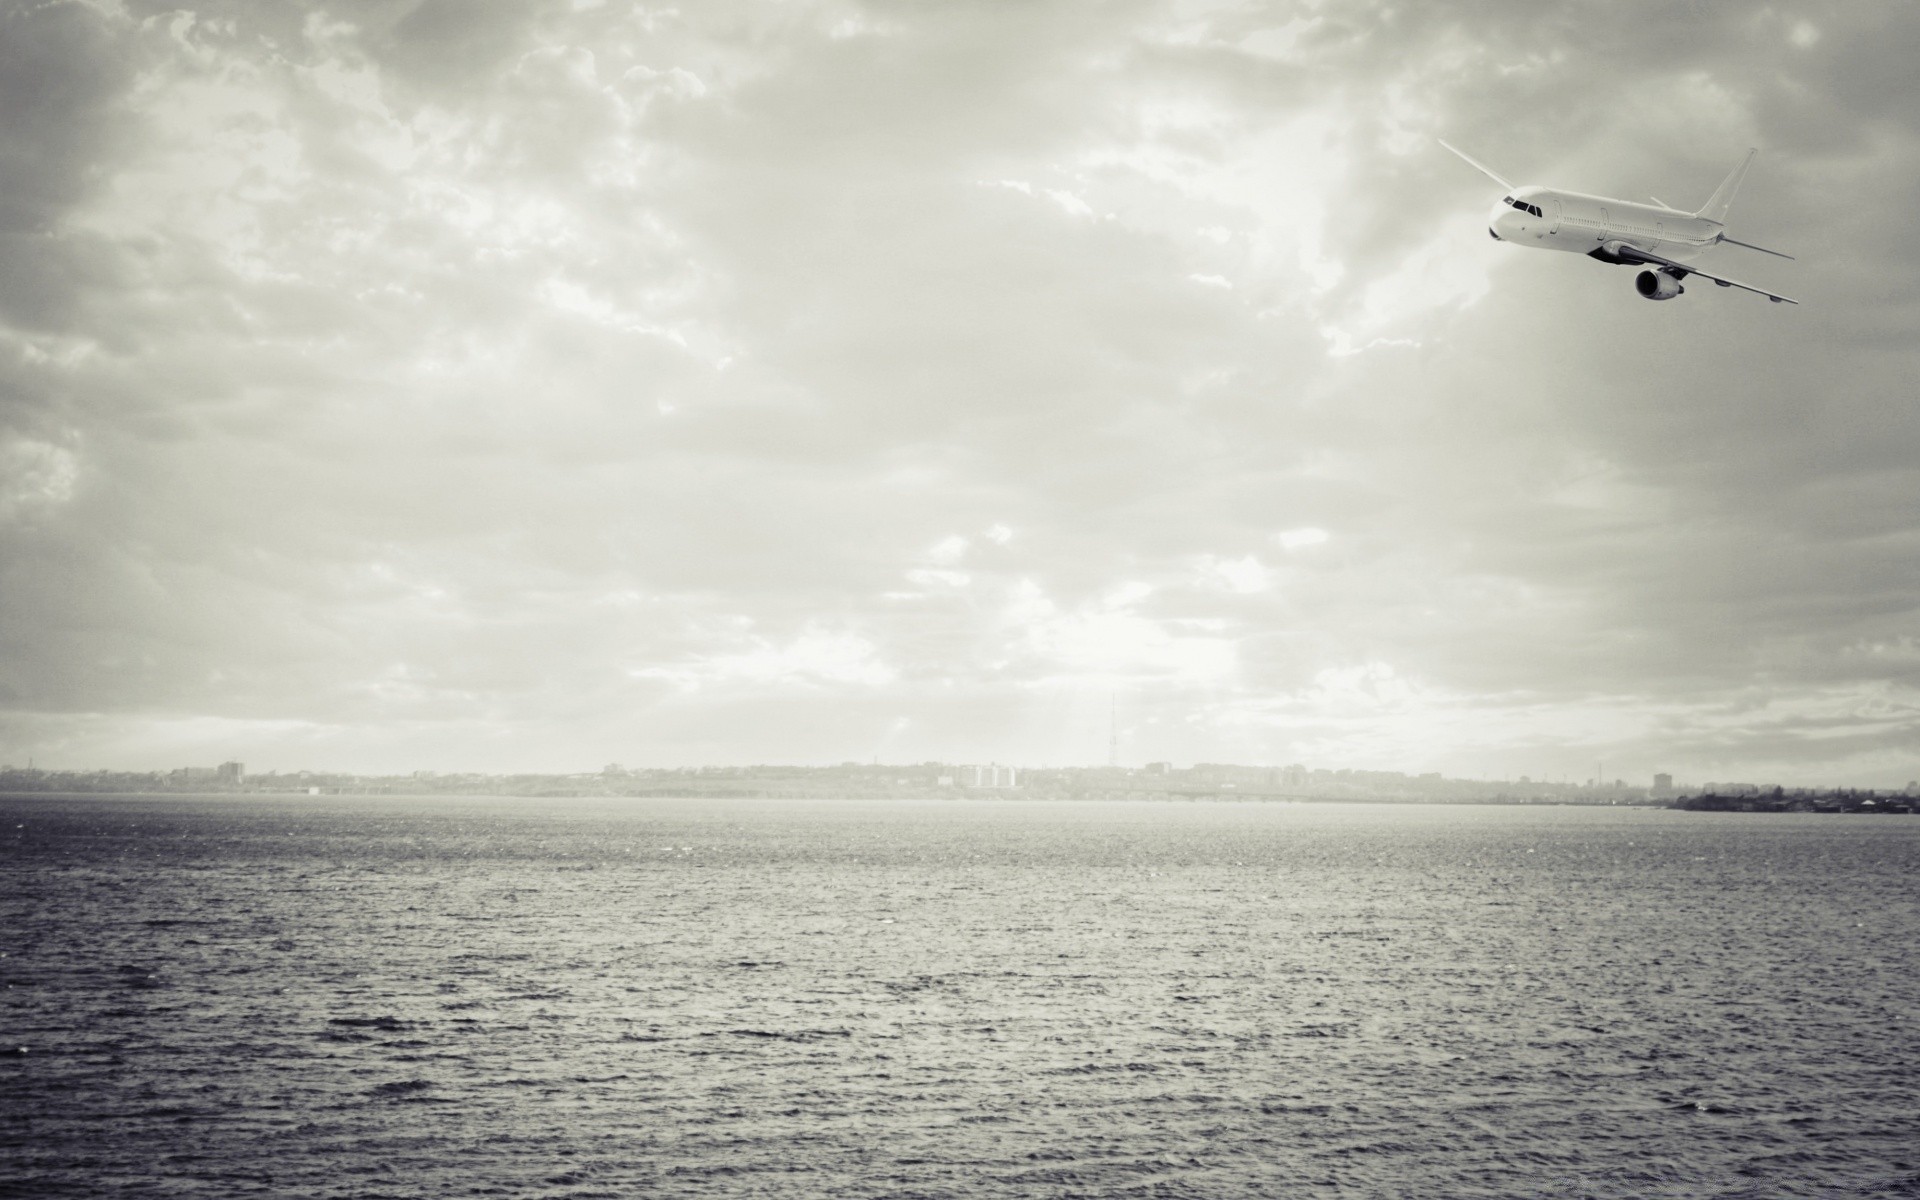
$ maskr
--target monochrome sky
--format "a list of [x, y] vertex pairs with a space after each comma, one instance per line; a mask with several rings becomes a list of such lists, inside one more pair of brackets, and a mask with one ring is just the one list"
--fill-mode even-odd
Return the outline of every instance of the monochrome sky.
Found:
[[[1115, 710], [1123, 761], [1302, 763], [1482, 776], [1617, 777], [1900, 785], [1920, 774], [1920, 100], [1920, 11], [1897, 4], [1202, 2], [362, 2], [12, 0], [0, 32], [0, 759], [48, 766], [538, 770], [851, 759], [1103, 763]], [[1694, 208], [1750, 146], [1760, 147], [1729, 228], [1799, 261], [1719, 247], [1713, 265], [1802, 300], [1799, 308], [1701, 284], [1670, 304], [1640, 300], [1627, 269], [1494, 244], [1484, 230], [1497, 188], [1435, 144], [1443, 136], [1514, 179]]]

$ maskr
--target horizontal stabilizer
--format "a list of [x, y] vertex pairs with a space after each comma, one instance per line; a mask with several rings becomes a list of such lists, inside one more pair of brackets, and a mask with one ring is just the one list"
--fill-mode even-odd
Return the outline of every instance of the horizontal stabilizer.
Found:
[[1793, 260], [1794, 256], [1770, 249], [1765, 247], [1731, 238], [1722, 233], [1718, 236], [1717, 241], [1750, 249], [1791, 260]]

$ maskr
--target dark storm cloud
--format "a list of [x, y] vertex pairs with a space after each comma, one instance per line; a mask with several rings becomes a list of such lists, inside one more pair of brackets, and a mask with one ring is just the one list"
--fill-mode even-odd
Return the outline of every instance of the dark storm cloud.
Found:
[[10, 10], [0, 17], [0, 103], [4, 103], [9, 117], [0, 133], [0, 165], [9, 184], [0, 199], [0, 228], [9, 233], [48, 233], [62, 211], [83, 195], [90, 182], [97, 179], [127, 118], [115, 106], [131, 81], [132, 61], [93, 13], [77, 4], [44, 4]]
[[[762, 758], [1100, 758], [1111, 694], [1127, 696], [1129, 745], [1153, 756], [1546, 773], [1595, 757], [1644, 773], [1756, 761], [1776, 771], [1908, 779], [1914, 715], [1913, 234], [1887, 216], [1920, 191], [1920, 141], [1900, 74], [1920, 25], [1897, 13], [1699, 2], [1598, 19], [1584, 6], [750, 4], [655, 10], [628, 4], [50, 5], [10, 16], [0, 86], [22, 117], [3, 133], [6, 254], [0, 660], [9, 751], [123, 763], [233, 753], [263, 765], [492, 766]], [[1432, 143], [1442, 135], [1522, 179], [1697, 204], [1749, 144], [1763, 148], [1734, 211], [1733, 233], [1802, 255], [1798, 264], [1722, 249], [1725, 269], [1805, 299], [1797, 311], [1702, 285], [1664, 306], [1633, 297], [1628, 272], [1490, 245], [1479, 227], [1493, 187]]]
[[58, 224], [63, 213], [97, 183], [129, 133], [130, 119], [117, 105], [131, 83], [135, 64], [126, 47], [113, 38], [93, 12], [73, 3], [15, 7], [0, 15], [0, 103], [7, 115], [0, 132], [0, 280], [0, 315], [12, 324], [53, 329], [71, 319], [75, 296], [87, 286], [110, 282], [114, 276], [114, 259], [88, 238], [63, 236]]

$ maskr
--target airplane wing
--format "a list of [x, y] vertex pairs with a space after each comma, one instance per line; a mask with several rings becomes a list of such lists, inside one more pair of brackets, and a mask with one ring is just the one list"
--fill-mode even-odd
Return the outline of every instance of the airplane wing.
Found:
[[1771, 301], [1798, 304], [1798, 301], [1743, 282], [1719, 276], [1689, 264], [1680, 262], [1625, 243], [1613, 243], [1608, 248], [1616, 257], [1625, 262], [1665, 267], [1670, 270], [1678, 277], [1694, 274], [1710, 280], [1719, 286], [1738, 288], [1766, 296]]
[[1513, 190], [1515, 185], [1487, 167], [1442, 139], [1435, 139], [1444, 147], [1499, 184], [1509, 192]]

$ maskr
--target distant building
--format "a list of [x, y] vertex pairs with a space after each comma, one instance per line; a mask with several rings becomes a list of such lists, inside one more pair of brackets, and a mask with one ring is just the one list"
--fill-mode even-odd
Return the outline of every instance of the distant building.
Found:
[[217, 777], [220, 782], [236, 785], [243, 783], [245, 779], [245, 769], [244, 764], [236, 761], [231, 761], [220, 764], [216, 769]]
[[1015, 767], [991, 764], [984, 766], [975, 766], [971, 768], [971, 786], [977, 788], [1011, 789], [1018, 787]]
[[1665, 773], [1656, 773], [1653, 778], [1653, 791], [1657, 794], [1667, 794], [1673, 792], [1673, 778], [1671, 774]]
[[1172, 763], [1163, 761], [1147, 763], [1144, 769], [1146, 774], [1153, 775], [1169, 775], [1172, 770]]

